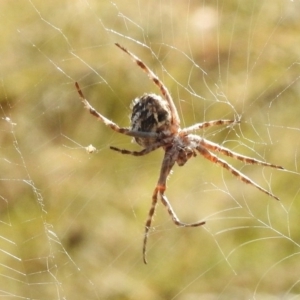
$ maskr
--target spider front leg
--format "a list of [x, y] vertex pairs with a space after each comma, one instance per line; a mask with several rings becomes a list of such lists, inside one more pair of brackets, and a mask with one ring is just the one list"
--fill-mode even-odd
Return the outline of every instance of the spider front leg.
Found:
[[145, 264], [147, 264], [146, 255], [147, 239], [148, 241], [149, 230], [150, 230], [153, 217], [157, 203], [157, 197], [158, 191], [157, 187], [154, 191], [152, 198], [152, 202], [151, 207], [148, 214], [148, 218], [145, 225], [144, 239], [143, 242], [143, 260]]
[[189, 224], [181, 222], [178, 218], [173, 209], [167, 198], [162, 191], [161, 193], [160, 191], [161, 200], [162, 202], [166, 207], [168, 211], [168, 212], [172, 219], [175, 224], [176, 225], [182, 227], [195, 227], [200, 226], [205, 224], [207, 222], [203, 221], [194, 223], [189, 223]]
[[147, 264], [146, 255], [147, 242], [152, 221], [158, 199], [158, 194], [160, 194], [161, 199], [162, 203], [166, 206], [167, 210], [173, 221], [175, 225], [182, 227], [195, 227], [200, 226], [205, 224], [205, 221], [187, 224], [180, 221], [164, 193], [166, 189], [166, 180], [175, 162], [171, 157], [168, 152], [166, 152], [162, 165], [161, 169], [160, 176], [158, 183], [153, 193], [151, 207], [149, 211], [148, 218], [145, 225], [145, 229], [143, 247], [143, 260], [145, 264]]

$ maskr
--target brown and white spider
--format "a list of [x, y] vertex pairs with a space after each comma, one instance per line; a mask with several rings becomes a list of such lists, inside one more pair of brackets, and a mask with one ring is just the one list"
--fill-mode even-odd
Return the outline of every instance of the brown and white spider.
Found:
[[252, 185], [267, 195], [279, 200], [275, 195], [260, 186], [245, 175], [211, 152], [212, 151], [228, 156], [249, 164], [256, 164], [270, 167], [278, 169], [284, 169], [283, 167], [268, 163], [249, 157], [241, 155], [192, 133], [197, 130], [216, 125], [227, 125], [239, 122], [232, 120], [216, 120], [195, 124], [186, 128], [180, 128], [180, 121], [176, 107], [168, 90], [160, 80], [140, 59], [125, 48], [116, 43], [116, 46], [128, 54], [159, 88], [164, 98], [154, 94], [146, 94], [134, 100], [132, 105], [131, 128], [123, 128], [114, 123], [102, 115], [93, 108], [85, 98], [77, 82], [75, 84], [80, 97], [83, 103], [90, 113], [116, 132], [133, 137], [138, 144], [144, 148], [142, 151], [130, 151], [125, 149], [121, 149], [111, 146], [110, 149], [126, 154], [137, 156], [143, 156], [161, 147], [165, 152], [158, 181], [152, 196], [152, 201], [145, 227], [143, 246], [143, 259], [145, 264], [147, 263], [146, 256], [146, 249], [148, 236], [158, 199], [159, 193], [162, 202], [166, 207], [173, 221], [177, 226], [188, 227], [194, 227], [204, 225], [205, 221], [188, 224], [181, 222], [176, 215], [165, 194], [167, 178], [176, 162], [179, 166], [183, 166], [189, 159], [196, 156], [197, 152], [212, 162], [218, 164], [230, 172], [239, 179], [244, 182]]

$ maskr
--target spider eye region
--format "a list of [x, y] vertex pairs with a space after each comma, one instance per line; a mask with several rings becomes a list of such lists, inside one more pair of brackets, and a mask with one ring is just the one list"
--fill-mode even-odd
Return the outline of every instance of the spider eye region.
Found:
[[[133, 102], [132, 108], [131, 123], [131, 130], [135, 131], [146, 132], [151, 132], [158, 133], [163, 132], [167, 133], [170, 128], [171, 120], [171, 114], [169, 106], [167, 102], [161, 97], [157, 95], [153, 94], [145, 94], [139, 98], [136, 98]], [[157, 142], [155, 138], [144, 138], [136, 137], [135, 140], [140, 146], [146, 147], [153, 143]]]
[[195, 150], [190, 147], [185, 147], [181, 149], [180, 150], [176, 161], [179, 166], [183, 166], [191, 157], [195, 157], [196, 155], [196, 154]]

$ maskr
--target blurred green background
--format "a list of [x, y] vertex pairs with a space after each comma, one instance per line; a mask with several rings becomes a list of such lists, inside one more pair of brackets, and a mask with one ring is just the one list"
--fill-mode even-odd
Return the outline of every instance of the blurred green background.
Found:
[[[119, 1], [6, 1], [0, 3], [1, 22], [0, 49], [1, 56], [0, 99], [1, 114], [0, 247], [0, 297], [4, 299], [193, 299], [244, 299], [297, 298], [300, 292], [299, 233], [299, 166], [300, 136], [299, 112], [300, 2], [283, 0], [267, 1]], [[263, 187], [270, 190], [282, 200], [277, 202], [218, 167], [200, 157], [191, 160], [183, 168], [175, 167], [168, 181], [167, 196], [181, 220], [187, 222], [206, 220], [207, 224], [201, 228], [176, 228], [162, 205], [158, 206], [148, 244], [148, 266], [142, 263], [142, 243], [144, 227], [163, 155], [162, 149], [141, 158], [122, 155], [109, 150], [109, 145], [129, 149], [141, 149], [127, 138], [107, 128], [84, 110], [73, 83], [78, 81], [86, 97], [95, 108], [121, 126], [129, 126], [130, 106], [132, 100], [146, 92], [158, 92], [157, 88], [128, 57], [115, 46], [115, 42], [122, 44], [142, 59], [163, 81], [169, 89], [180, 114], [183, 127], [205, 120], [241, 118], [241, 123], [231, 128], [212, 128], [198, 134], [243, 154], [283, 166], [289, 171], [279, 171], [258, 166], [245, 166], [231, 159], [227, 160]], [[98, 150], [89, 155], [85, 148], [91, 143]]]

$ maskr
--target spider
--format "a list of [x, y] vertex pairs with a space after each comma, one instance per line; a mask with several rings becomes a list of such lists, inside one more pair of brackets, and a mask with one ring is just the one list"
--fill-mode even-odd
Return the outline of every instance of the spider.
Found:
[[117, 42], [115, 45], [130, 56], [133, 61], [144, 71], [159, 89], [164, 98], [155, 94], [146, 94], [134, 100], [132, 105], [131, 128], [124, 128], [119, 126], [105, 117], [94, 109], [85, 98], [77, 82], [75, 84], [76, 88], [83, 103], [90, 113], [116, 132], [133, 137], [138, 144], [144, 148], [140, 151], [131, 151], [110, 146], [110, 149], [117, 151], [123, 154], [128, 154], [136, 156], [143, 156], [159, 148], [164, 149], [164, 155], [157, 184], [152, 195], [152, 202], [145, 225], [143, 244], [143, 261], [147, 265], [146, 254], [147, 242], [150, 228], [158, 200], [158, 195], [166, 208], [175, 225], [183, 227], [197, 227], [205, 224], [205, 221], [200, 221], [195, 223], [187, 224], [180, 221], [173, 209], [165, 194], [166, 188], [166, 180], [176, 162], [181, 167], [191, 158], [196, 156], [198, 152], [205, 158], [214, 163], [219, 165], [227, 170], [242, 181], [255, 187], [262, 192], [275, 199], [280, 200], [275, 195], [263, 188], [212, 152], [220, 153], [224, 155], [241, 161], [247, 164], [255, 164], [280, 169], [285, 169], [282, 167], [239, 154], [219, 145], [192, 133], [197, 130], [218, 125], [230, 125], [240, 121], [232, 120], [216, 120], [199, 123], [193, 125], [185, 128], [180, 128], [180, 121], [178, 113], [172, 98], [167, 88], [157, 76], [135, 55], [119, 44]]

